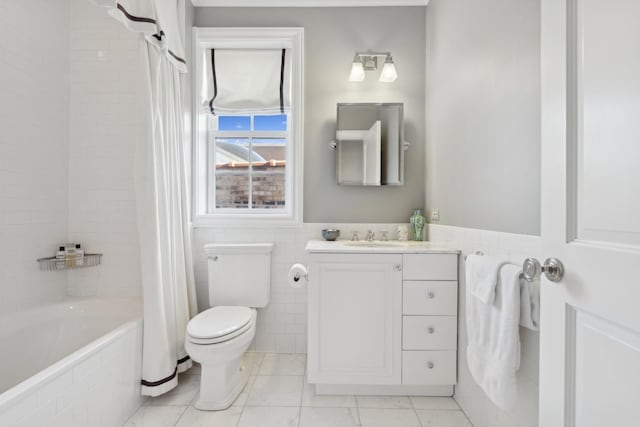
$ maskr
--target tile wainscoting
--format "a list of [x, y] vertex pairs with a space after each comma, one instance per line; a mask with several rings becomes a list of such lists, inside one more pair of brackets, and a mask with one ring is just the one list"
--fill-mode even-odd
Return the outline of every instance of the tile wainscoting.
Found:
[[[538, 381], [539, 359], [539, 333], [520, 327], [521, 347], [521, 365], [518, 374], [519, 397], [516, 406], [508, 412], [500, 410], [488, 399], [474, 381], [467, 367], [466, 354], [467, 341], [465, 307], [465, 279], [464, 264], [461, 260], [459, 267], [460, 290], [459, 294], [458, 379], [454, 397], [475, 427], [538, 427]], [[480, 251], [487, 255], [504, 255], [515, 264], [520, 264], [528, 257], [542, 258], [541, 239], [537, 236], [525, 235], [429, 224], [428, 229], [428, 240], [446, 243], [462, 250], [463, 256]]]

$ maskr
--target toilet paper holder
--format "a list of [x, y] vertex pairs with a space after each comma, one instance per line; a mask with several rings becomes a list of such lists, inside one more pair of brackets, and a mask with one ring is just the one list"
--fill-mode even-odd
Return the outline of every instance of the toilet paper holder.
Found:
[[293, 278], [294, 281], [297, 282], [301, 279], [303, 279], [307, 280], [308, 278], [308, 273], [306, 274], [301, 275], [300, 273], [296, 272]]

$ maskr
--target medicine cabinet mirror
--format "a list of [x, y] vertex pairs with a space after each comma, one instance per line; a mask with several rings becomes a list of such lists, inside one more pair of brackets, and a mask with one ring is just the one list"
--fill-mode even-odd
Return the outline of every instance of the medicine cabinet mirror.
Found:
[[336, 152], [336, 159], [337, 181], [339, 185], [360, 186], [369, 186], [404, 185], [404, 152], [408, 144], [404, 142], [403, 103], [338, 103], [337, 108], [337, 123], [336, 140], [332, 145]]

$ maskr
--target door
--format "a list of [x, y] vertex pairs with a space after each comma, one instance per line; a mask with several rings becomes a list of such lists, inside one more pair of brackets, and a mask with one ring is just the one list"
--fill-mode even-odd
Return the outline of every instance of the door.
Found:
[[613, 426], [640, 426], [640, 178], [640, 2], [633, 0], [542, 0], [542, 237], [545, 255], [560, 258], [566, 269], [564, 279], [556, 284], [542, 276], [540, 372], [540, 427], [566, 426], [590, 427]]
[[314, 255], [309, 274], [309, 352], [308, 356], [309, 372], [309, 382], [313, 384], [401, 384], [401, 309], [402, 255], [360, 254], [336, 254], [332, 255]]

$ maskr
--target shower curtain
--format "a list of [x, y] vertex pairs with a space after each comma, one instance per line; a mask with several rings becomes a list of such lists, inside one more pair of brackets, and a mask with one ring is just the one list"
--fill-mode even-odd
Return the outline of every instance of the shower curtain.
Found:
[[129, 30], [139, 32], [146, 42], [141, 44], [142, 74], [139, 86], [143, 91], [141, 116], [145, 119], [138, 139], [135, 174], [138, 228], [141, 262], [144, 312], [142, 370], [142, 395], [157, 396], [178, 386], [178, 373], [191, 368], [191, 361], [183, 348], [187, 323], [196, 312], [195, 294], [191, 245], [187, 168], [188, 156], [183, 136], [184, 128], [180, 83], [181, 73], [186, 72], [179, 21], [184, 0], [92, 0], [97, 4], [108, 7], [108, 13], [123, 23]]

